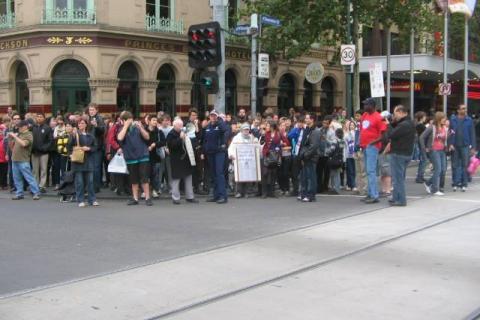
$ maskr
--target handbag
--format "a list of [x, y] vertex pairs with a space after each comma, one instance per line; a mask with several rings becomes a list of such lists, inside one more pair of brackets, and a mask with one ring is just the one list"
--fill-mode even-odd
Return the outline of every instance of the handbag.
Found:
[[71, 162], [74, 163], [83, 164], [85, 160], [85, 151], [81, 149], [78, 132], [76, 135], [76, 145], [73, 149], [72, 153], [70, 156]]
[[273, 168], [277, 167], [281, 165], [281, 153], [277, 151], [271, 150], [270, 150], [264, 158], [264, 163], [265, 167], [269, 168]]

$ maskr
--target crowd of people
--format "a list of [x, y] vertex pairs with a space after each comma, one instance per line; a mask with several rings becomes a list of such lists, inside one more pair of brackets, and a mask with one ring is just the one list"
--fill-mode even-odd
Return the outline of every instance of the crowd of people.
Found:
[[[130, 195], [129, 206], [138, 205], [142, 200], [148, 207], [163, 194], [167, 194], [176, 205], [181, 204], [182, 191], [187, 203], [197, 203], [196, 195], [208, 195], [207, 201], [224, 205], [232, 195], [236, 198], [292, 196], [303, 202], [315, 202], [318, 193], [339, 194], [343, 189], [365, 197], [361, 199], [367, 204], [375, 203], [386, 197], [392, 206], [407, 206], [405, 185], [406, 171], [412, 158], [418, 158], [419, 162], [416, 182], [425, 184], [426, 191], [436, 196], [444, 195], [448, 155], [452, 160], [452, 191], [466, 191], [471, 177], [468, 168], [472, 156], [476, 156], [477, 126], [462, 104], [450, 119], [441, 111], [429, 116], [423, 112], [417, 112], [414, 122], [403, 105], [395, 106], [392, 114], [386, 111], [378, 112], [374, 98], [363, 101], [363, 109], [348, 118], [345, 110], [341, 109], [332, 114], [319, 117], [315, 114], [298, 112], [292, 108], [288, 116], [280, 117], [268, 108], [263, 115], [249, 116], [245, 109], [240, 109], [236, 115], [222, 114], [214, 110], [200, 116], [196, 109], [190, 109], [187, 119], [173, 118], [163, 112], [137, 119], [127, 110], [114, 117], [100, 115], [95, 105], [89, 105], [83, 113], [74, 113], [47, 118], [43, 113], [20, 115], [11, 110], [3, 117], [0, 126], [0, 188], [16, 193], [12, 200], [24, 199], [27, 186], [35, 201], [50, 187], [61, 194], [63, 202], [76, 202], [79, 207], [98, 206], [96, 195], [104, 188], [110, 188], [119, 195]], [[235, 182], [234, 168], [238, 146], [245, 143], [256, 145], [260, 155], [261, 179], [257, 182]], [[109, 164], [119, 157], [125, 165], [125, 171], [108, 170]], [[426, 179], [426, 167], [430, 161], [433, 169], [431, 177]]]

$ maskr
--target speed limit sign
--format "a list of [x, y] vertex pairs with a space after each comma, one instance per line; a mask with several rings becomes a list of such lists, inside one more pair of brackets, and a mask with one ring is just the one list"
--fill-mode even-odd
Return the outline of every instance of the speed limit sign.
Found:
[[341, 45], [341, 65], [355, 65], [356, 61], [356, 49], [355, 45]]

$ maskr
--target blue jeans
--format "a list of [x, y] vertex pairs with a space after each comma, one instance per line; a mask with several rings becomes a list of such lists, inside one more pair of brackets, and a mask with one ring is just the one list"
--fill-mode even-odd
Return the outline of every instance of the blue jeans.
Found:
[[16, 190], [16, 196], [20, 197], [24, 197], [24, 178], [30, 186], [30, 191], [35, 195], [39, 195], [40, 193], [39, 187], [37, 182], [32, 173], [31, 167], [29, 162], [22, 162], [12, 161], [12, 168], [13, 178]]
[[151, 188], [156, 191], [160, 191], [161, 187], [160, 178], [160, 171], [161, 163], [159, 162], [154, 162], [156, 163], [151, 163], [150, 180]]
[[347, 158], [346, 161], [346, 166], [347, 184], [348, 188], [352, 189], [356, 187], [356, 176], [355, 159], [353, 158]]
[[420, 152], [419, 155], [419, 162], [417, 172], [416, 181], [420, 181], [424, 180], [424, 175], [426, 166], [428, 161], [423, 152]]
[[212, 181], [214, 186], [213, 195], [214, 200], [227, 199], [226, 183], [225, 176], [225, 153], [223, 152], [213, 154], [208, 154], [207, 159], [211, 175], [212, 175]]
[[102, 179], [103, 173], [103, 150], [98, 150], [94, 152], [93, 151], [92, 155], [94, 159], [94, 169], [93, 173], [94, 185], [94, 189], [100, 189], [103, 183]]
[[88, 203], [91, 205], [95, 200], [96, 202], [96, 197], [94, 187], [94, 183], [93, 172], [75, 172], [75, 189], [77, 201], [79, 203], [84, 202], [85, 182], [88, 193]]
[[317, 178], [316, 169], [317, 163], [309, 161], [305, 161], [301, 173], [301, 179], [302, 183], [301, 192], [302, 198], [307, 198], [314, 201], [316, 195], [317, 189]]
[[453, 185], [459, 187], [468, 187], [468, 174], [467, 169], [470, 161], [469, 156], [469, 147], [459, 147], [455, 146], [455, 149], [453, 153], [452, 163], [453, 175]]
[[365, 150], [364, 153], [365, 165], [365, 169], [367, 177], [368, 185], [368, 196], [373, 199], [378, 199], [379, 197], [377, 182], [377, 166], [379, 150], [374, 146], [369, 145]]
[[340, 192], [341, 182], [340, 176], [341, 170], [341, 168], [337, 168], [339, 169], [330, 169], [330, 181], [331, 189], [337, 192], [338, 193]]
[[444, 186], [446, 170], [447, 170], [447, 160], [445, 151], [430, 151], [430, 159], [433, 165], [433, 174], [428, 184], [431, 186], [431, 192], [434, 193], [440, 190]]
[[393, 186], [393, 192], [392, 194], [394, 202], [399, 204], [406, 205], [407, 202], [406, 197], [405, 184], [406, 176], [406, 172], [408, 165], [411, 160], [412, 156], [408, 156], [395, 154], [390, 154], [390, 162], [392, 178]]

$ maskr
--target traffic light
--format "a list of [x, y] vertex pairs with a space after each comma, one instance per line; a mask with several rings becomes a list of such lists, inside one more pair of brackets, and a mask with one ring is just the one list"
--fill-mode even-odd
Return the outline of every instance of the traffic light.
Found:
[[200, 77], [200, 83], [207, 94], [215, 94], [218, 92], [219, 88], [219, 82], [218, 75], [216, 72], [210, 71], [206, 71], [202, 73]]
[[188, 46], [189, 66], [193, 68], [206, 68], [212, 66], [216, 66], [220, 65], [222, 61], [221, 40], [221, 28], [219, 22], [210, 22], [207, 23], [189, 26], [188, 35], [189, 41]]

